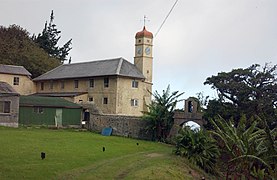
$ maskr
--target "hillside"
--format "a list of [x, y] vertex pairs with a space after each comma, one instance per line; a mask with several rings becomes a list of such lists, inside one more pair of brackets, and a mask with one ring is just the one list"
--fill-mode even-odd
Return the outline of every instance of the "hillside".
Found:
[[[3, 146], [0, 149], [0, 167], [1, 165], [0, 175], [1, 179], [82, 179], [201, 179], [204, 173], [196, 168], [192, 168], [186, 163], [184, 158], [180, 158], [172, 154], [173, 147], [164, 144], [112, 136], [107, 137], [89, 132], [80, 132], [77, 130], [55, 130], [31, 128], [19, 128], [17, 129], [0, 127], [0, 142]], [[46, 158], [42, 160], [40, 156], [42, 151], [46, 153]], [[105, 151], [102, 150], [105, 146]]]

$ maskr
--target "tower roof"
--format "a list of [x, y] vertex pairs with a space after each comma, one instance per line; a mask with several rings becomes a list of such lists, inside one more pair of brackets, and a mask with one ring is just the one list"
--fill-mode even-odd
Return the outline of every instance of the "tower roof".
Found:
[[136, 37], [135, 35], [136, 38], [145, 37], [153, 38], [153, 34], [150, 32], [146, 30], [145, 26], [144, 26], [142, 31], [136, 33]]

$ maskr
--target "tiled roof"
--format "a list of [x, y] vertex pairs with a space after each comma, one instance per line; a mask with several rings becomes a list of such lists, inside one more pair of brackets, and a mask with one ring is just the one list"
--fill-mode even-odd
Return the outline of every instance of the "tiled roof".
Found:
[[9, 74], [13, 74], [22, 75], [31, 76], [31, 73], [24, 68], [23, 66], [7, 65], [0, 64], [0, 73]]
[[143, 79], [145, 78], [141, 72], [139, 71], [135, 65], [122, 58], [115, 58], [117, 59], [102, 60], [79, 63], [65, 64], [64, 64], [32, 80], [36, 81], [45, 80], [60, 79], [81, 78], [89, 77], [110, 76], [114, 75], [123, 76]]
[[81, 108], [82, 106], [71, 102], [66, 100], [62, 98], [56, 97], [48, 97], [36, 96], [30, 95], [32, 96], [20, 96], [19, 105], [22, 106], [33, 106], [50, 107], [57, 107], [62, 108], [60, 107], [69, 108]]
[[0, 96], [6, 94], [15, 95], [19, 95], [12, 87], [12, 86], [5, 82], [0, 81]]

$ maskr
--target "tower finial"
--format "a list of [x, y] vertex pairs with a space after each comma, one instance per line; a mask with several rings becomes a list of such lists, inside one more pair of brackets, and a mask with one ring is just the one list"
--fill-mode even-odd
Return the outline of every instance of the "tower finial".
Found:
[[144, 26], [145, 28], [146, 16], [146, 15], [144, 15]]
[[146, 21], [150, 22], [149, 21], [151, 20], [148, 20], [146, 15], [144, 15], [144, 28], [146, 24]]

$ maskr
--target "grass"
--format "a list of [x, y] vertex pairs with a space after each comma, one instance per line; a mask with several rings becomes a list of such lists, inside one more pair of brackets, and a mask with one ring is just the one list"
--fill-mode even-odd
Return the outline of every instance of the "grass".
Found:
[[[12, 128], [0, 127], [0, 179], [200, 179], [203, 175], [207, 177], [204, 173], [196, 168], [191, 168], [183, 158], [176, 157], [172, 153], [173, 147], [165, 144], [119, 137], [111, 136], [108, 137], [89, 132], [82, 132], [74, 130], [55, 130], [32, 128]], [[46, 157], [43, 161], [40, 157], [41, 152], [46, 152]], [[105, 147], [105, 153], [101, 150]]]

